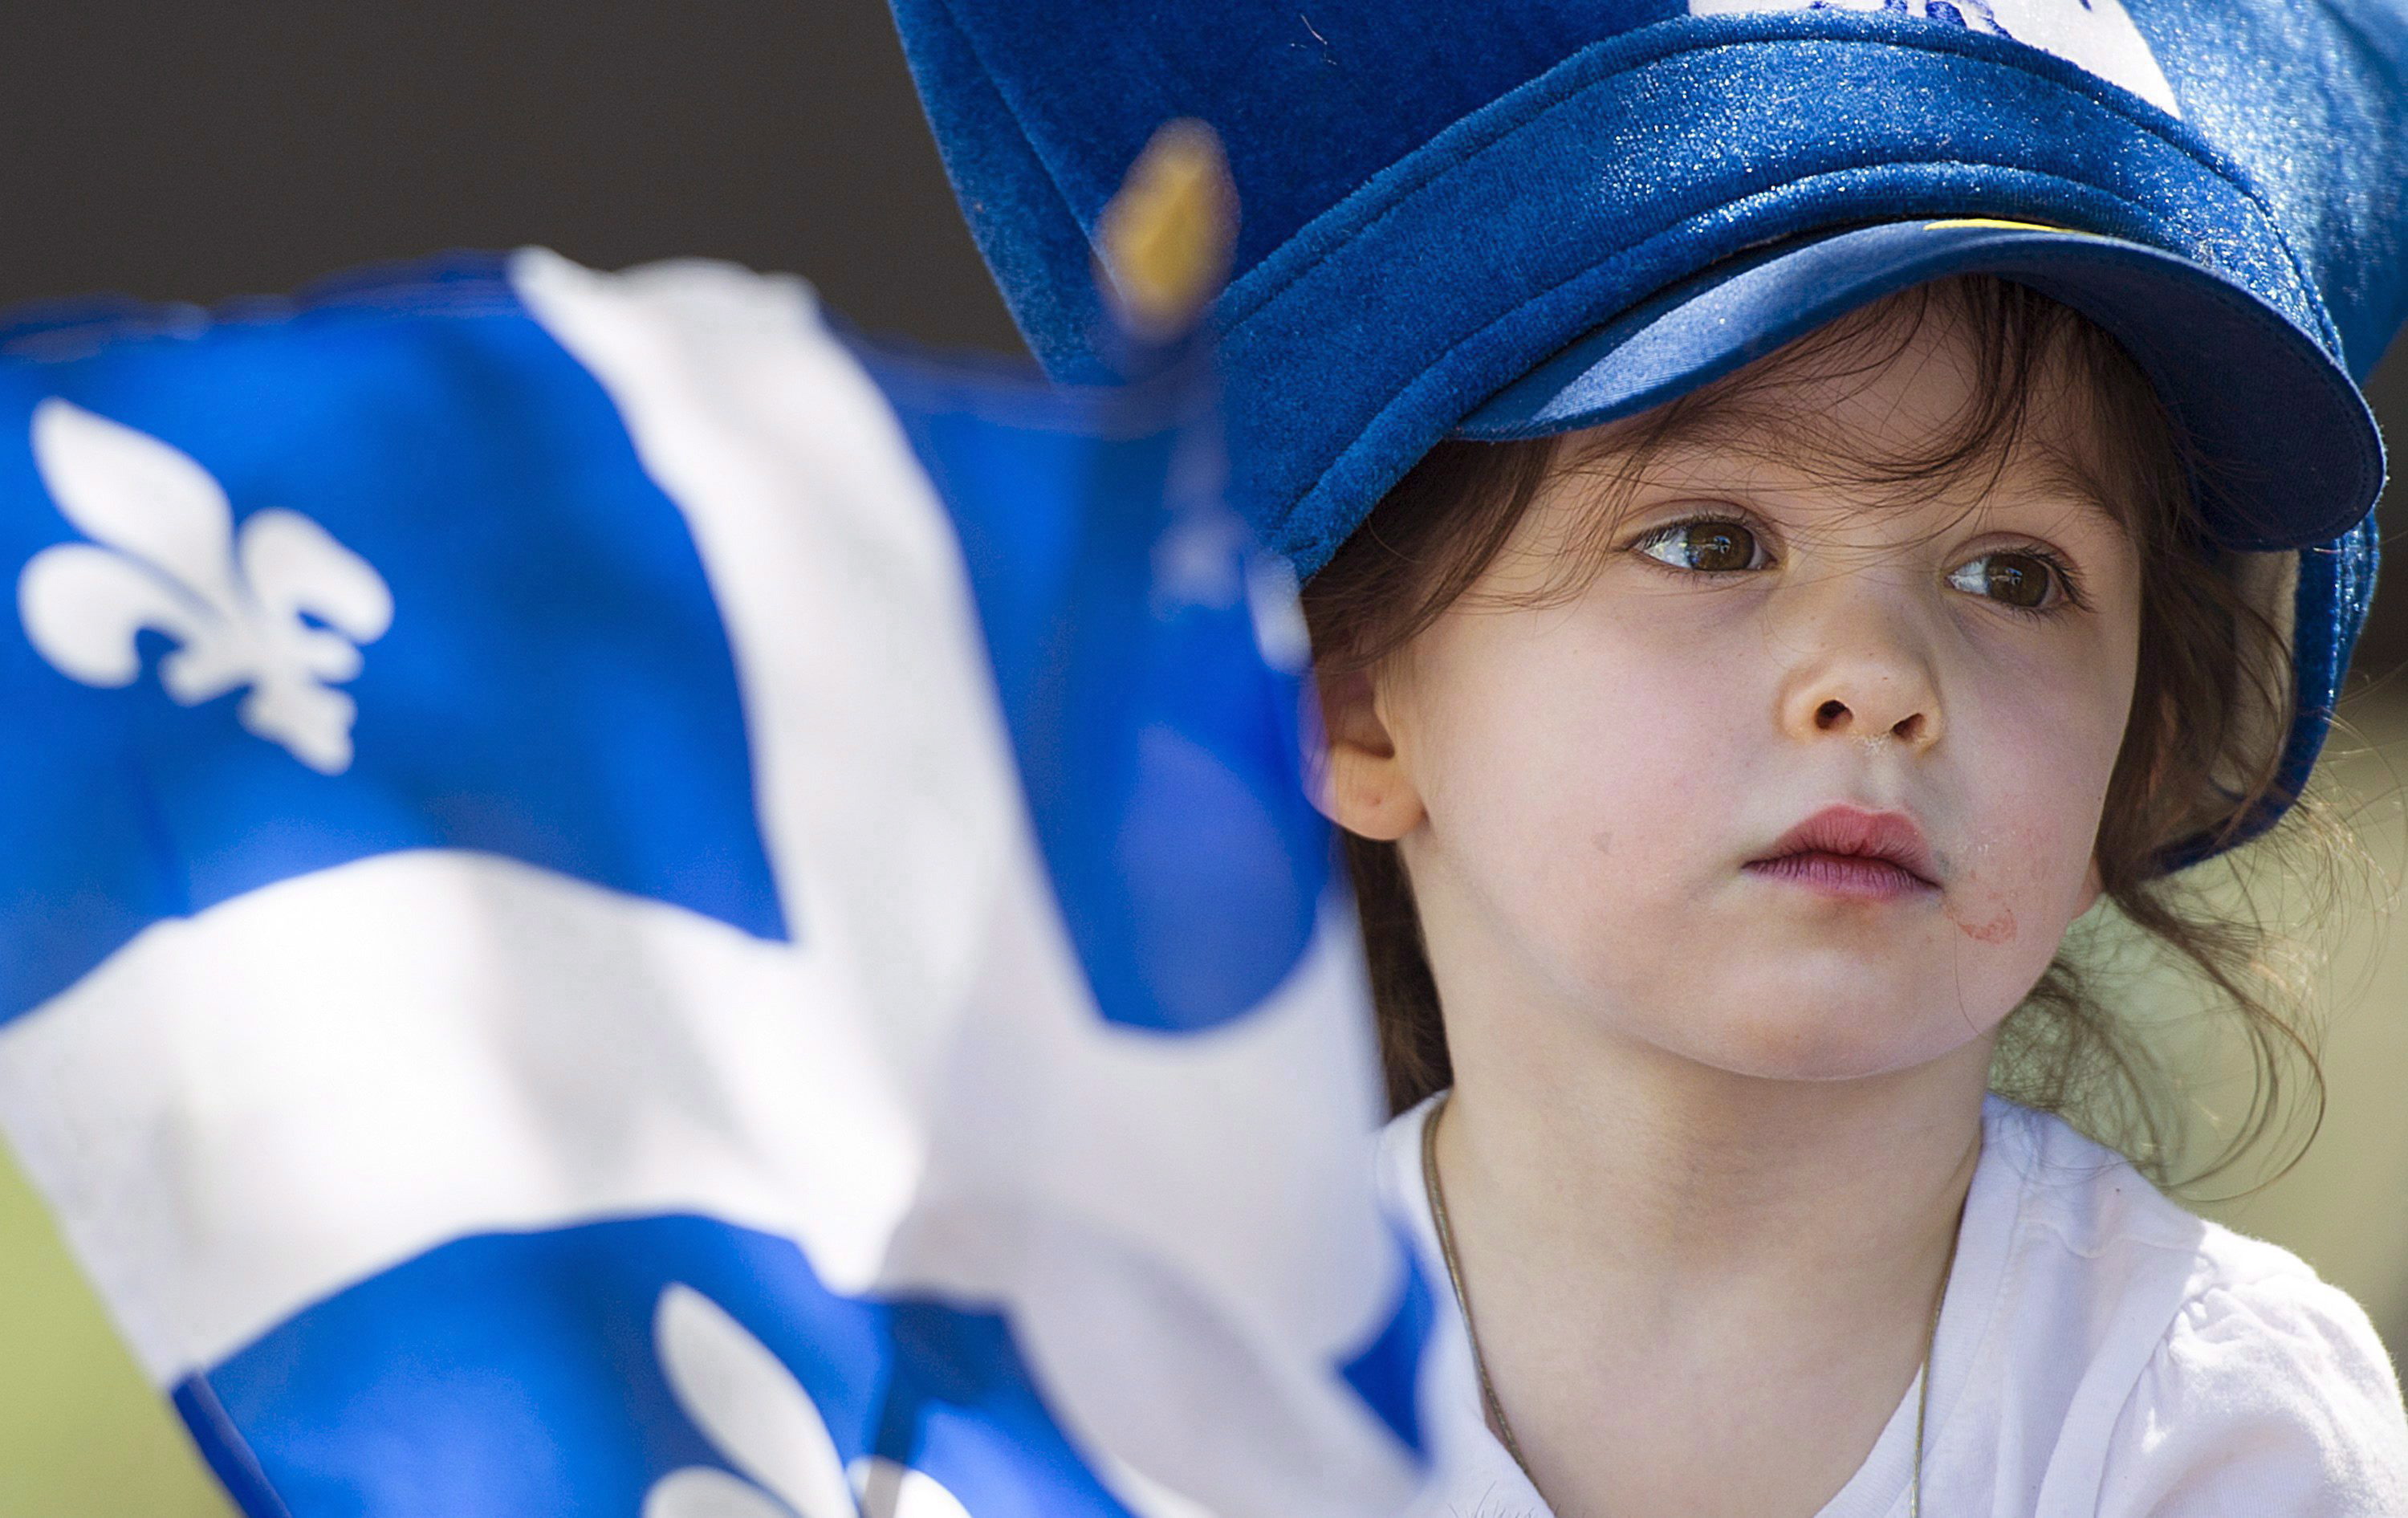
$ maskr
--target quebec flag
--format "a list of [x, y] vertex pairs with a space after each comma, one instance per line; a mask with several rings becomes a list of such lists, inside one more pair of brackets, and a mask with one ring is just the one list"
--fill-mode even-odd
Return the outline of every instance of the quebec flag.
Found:
[[1069, 395], [867, 349], [824, 322], [804, 285], [697, 262], [605, 275], [534, 251], [365, 279], [291, 307], [49, 320], [0, 331], [0, 1123], [149, 1371], [251, 1518], [1038, 1518], [1391, 1514], [1408, 1505], [1423, 1458], [1414, 1389], [1432, 1297], [1372, 1200], [1369, 1138], [1381, 1114], [1351, 917], [1297, 775], [1300, 630], [1292, 595], [1222, 505], [1211, 413], [1191, 384]]

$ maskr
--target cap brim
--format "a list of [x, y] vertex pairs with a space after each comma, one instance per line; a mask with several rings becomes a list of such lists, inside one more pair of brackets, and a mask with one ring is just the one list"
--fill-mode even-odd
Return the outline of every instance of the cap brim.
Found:
[[1698, 387], [1870, 301], [1923, 281], [1956, 274], [1988, 273], [2028, 286], [2082, 312], [2121, 341], [2145, 373], [2214, 481], [2204, 496], [2208, 532], [2229, 548], [2266, 552], [2334, 540], [2366, 514], [2383, 485], [2383, 447], [2372, 418], [2351, 378], [2311, 336], [2246, 289], [2203, 265], [2139, 243], [2062, 229], [1989, 220], [1939, 220], [1863, 226], [1745, 253], [1675, 285], [1574, 342], [1471, 413], [1455, 430], [1458, 437], [1494, 441], [1551, 436], [1626, 417]]

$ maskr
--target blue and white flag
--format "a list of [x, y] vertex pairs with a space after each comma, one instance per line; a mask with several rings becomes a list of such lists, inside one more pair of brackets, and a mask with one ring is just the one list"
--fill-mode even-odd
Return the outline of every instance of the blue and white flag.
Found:
[[1381, 1113], [1352, 921], [1297, 775], [1300, 629], [1291, 591], [1220, 502], [1213, 428], [1189, 388], [1067, 395], [872, 351], [830, 331], [802, 284], [695, 262], [606, 276], [536, 251], [362, 280], [291, 307], [46, 320], [0, 334], [0, 1123], [149, 1372], [251, 1518], [413, 1518], [1391, 1514], [1408, 1502], [1421, 1460], [1414, 1393], [1431, 1296], [1373, 1201], [1369, 1139]]

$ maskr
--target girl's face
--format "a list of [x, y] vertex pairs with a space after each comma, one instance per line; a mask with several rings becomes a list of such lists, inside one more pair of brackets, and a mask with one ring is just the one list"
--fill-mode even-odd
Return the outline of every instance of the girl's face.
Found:
[[[1344, 826], [1399, 841], [1451, 1024], [1461, 1004], [1549, 1011], [1736, 1073], [1839, 1079], [1917, 1065], [1989, 1034], [2043, 972], [2068, 926], [2097, 896], [2093, 845], [2133, 689], [2139, 635], [2139, 565], [2123, 529], [2032, 441], [2075, 455], [2091, 441], [2077, 411], [2086, 395], [2042, 386], [2027, 445], [1999, 473], [1923, 494], [1850, 489], [1772, 446], [1672, 444], [1617, 507], [1601, 569], [1569, 596], [1533, 597], [1560, 575], [1562, 546], [1606, 509], [1593, 471], [1557, 469], [1483, 580], [1353, 699], [1333, 700], [1330, 804]], [[1787, 380], [1776, 394], [1846, 456], [1892, 456], [1941, 433], [1970, 400], [1971, 341], [1953, 322], [1929, 321], [1878, 371]]]

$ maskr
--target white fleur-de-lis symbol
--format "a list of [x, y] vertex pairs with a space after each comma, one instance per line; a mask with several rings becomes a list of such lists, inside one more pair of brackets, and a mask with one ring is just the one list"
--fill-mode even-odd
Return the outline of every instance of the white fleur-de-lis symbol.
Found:
[[197, 461], [159, 438], [52, 397], [36, 406], [30, 429], [36, 466], [64, 517], [97, 544], [64, 544], [44, 550], [27, 565], [18, 584], [21, 615], [36, 650], [68, 677], [95, 687], [125, 687], [141, 673], [136, 636], [144, 629], [164, 634], [179, 646], [158, 663], [162, 687], [179, 703], [191, 706], [248, 686], [236, 715], [250, 732], [282, 745], [311, 769], [334, 775], [351, 766], [355, 702], [331, 685], [353, 678], [363, 666], [359, 647], [384, 635], [394, 610], [390, 590], [376, 570], [304, 515], [276, 508], [254, 512], [235, 533], [232, 508], [222, 486]]
[[814, 1403], [774, 1353], [709, 1297], [682, 1283], [671, 1283], [658, 1298], [652, 1325], [656, 1349], [670, 1384], [690, 1418], [746, 1480], [711, 1467], [683, 1467], [658, 1480], [646, 1496], [641, 1518], [969, 1518], [960, 1502], [935, 1478], [882, 1457], [860, 1458], [847, 1470]]

